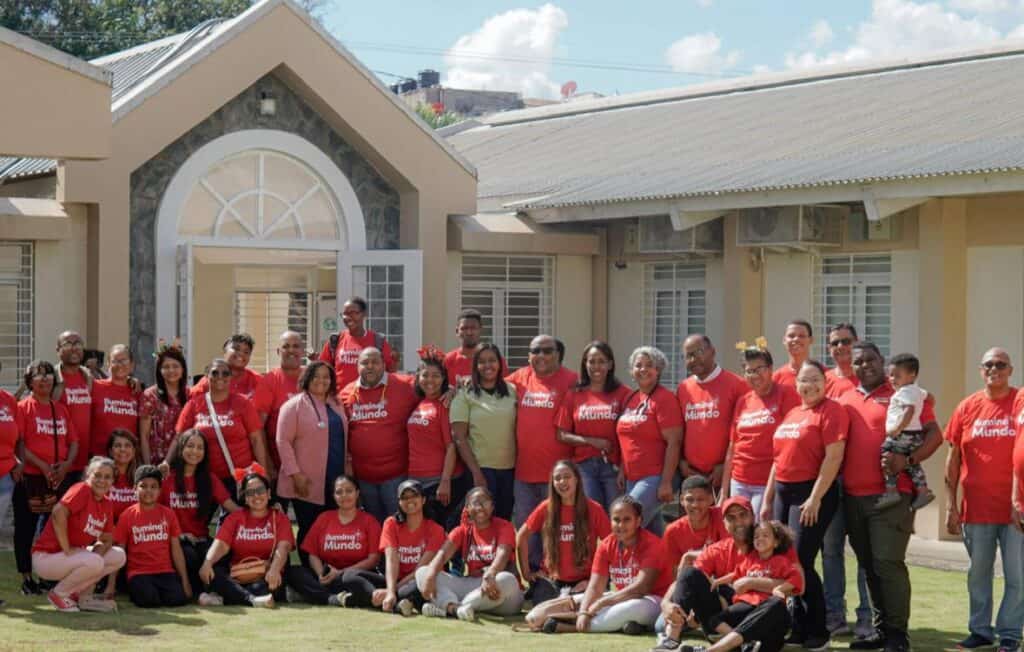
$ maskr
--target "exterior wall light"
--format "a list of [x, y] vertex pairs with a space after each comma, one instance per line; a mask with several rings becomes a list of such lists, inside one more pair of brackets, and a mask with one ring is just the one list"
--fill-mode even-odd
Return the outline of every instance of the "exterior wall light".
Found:
[[260, 96], [259, 109], [260, 115], [265, 116], [274, 116], [276, 113], [276, 100], [272, 94], [268, 92], [261, 92]]

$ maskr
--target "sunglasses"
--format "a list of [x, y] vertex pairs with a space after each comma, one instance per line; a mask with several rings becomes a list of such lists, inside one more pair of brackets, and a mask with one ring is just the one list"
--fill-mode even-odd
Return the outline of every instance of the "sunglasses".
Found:
[[852, 344], [854, 340], [851, 338], [839, 338], [830, 341], [829, 345], [833, 347], [840, 346], [848, 346]]
[[995, 369], [1001, 371], [1006, 369], [1010, 366], [1007, 362], [1001, 361], [985, 361], [980, 366], [987, 370]]
[[529, 350], [530, 353], [534, 355], [541, 355], [539, 354], [549, 355], [553, 354], [557, 349], [554, 347], [534, 347]]
[[259, 487], [255, 488], [247, 489], [243, 492], [246, 497], [252, 497], [265, 495], [269, 492], [266, 487]]
[[211, 370], [208, 375], [212, 378], [226, 378], [230, 377], [231, 373], [229, 370]]

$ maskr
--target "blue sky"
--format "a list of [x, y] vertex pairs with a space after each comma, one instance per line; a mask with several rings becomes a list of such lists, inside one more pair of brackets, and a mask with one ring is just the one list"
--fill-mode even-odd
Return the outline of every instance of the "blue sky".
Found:
[[[324, 24], [373, 70], [413, 76], [421, 67], [438, 69], [447, 85], [519, 91], [529, 95], [555, 97], [561, 83], [576, 80], [579, 90], [612, 94], [676, 86], [751, 73], [910, 56], [937, 51], [985, 46], [1024, 37], [1024, 0], [816, 0], [557, 0], [529, 3], [509, 1], [375, 0], [371, 2], [327, 0], [321, 16]], [[582, 61], [644, 69], [620, 70], [578, 66]]]

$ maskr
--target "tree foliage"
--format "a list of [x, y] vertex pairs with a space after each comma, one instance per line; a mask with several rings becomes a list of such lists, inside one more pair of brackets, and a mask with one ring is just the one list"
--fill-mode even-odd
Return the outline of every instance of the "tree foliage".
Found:
[[416, 106], [415, 111], [424, 121], [434, 129], [438, 129], [444, 127], [460, 122], [466, 118], [456, 113], [446, 110], [440, 105], [430, 105], [421, 103]]

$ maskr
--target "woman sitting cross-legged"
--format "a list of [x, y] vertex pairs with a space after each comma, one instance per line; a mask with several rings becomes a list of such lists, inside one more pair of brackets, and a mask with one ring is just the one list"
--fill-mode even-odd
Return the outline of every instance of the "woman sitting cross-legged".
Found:
[[588, 499], [579, 467], [571, 460], [559, 460], [552, 469], [548, 490], [549, 497], [537, 507], [517, 533], [517, 551], [521, 569], [527, 567], [529, 543], [533, 535], [539, 533], [543, 546], [543, 566], [541, 570], [528, 576], [532, 600], [535, 606], [525, 618], [532, 631], [540, 631], [550, 614], [564, 613], [572, 609], [571, 594], [584, 592], [588, 586], [591, 568], [598, 541], [609, 535], [611, 531], [608, 517], [598, 502]]
[[270, 507], [270, 482], [259, 465], [254, 464], [247, 469], [237, 469], [239, 498], [244, 500], [244, 508], [230, 514], [221, 525], [199, 571], [200, 580], [213, 588], [216, 594], [204, 593], [199, 596], [199, 605], [214, 606], [225, 604], [273, 608], [276, 594], [278, 600], [284, 597], [284, 584], [282, 578], [288, 563], [288, 556], [294, 545], [294, 538], [288, 517], [281, 511]]
[[440, 525], [424, 516], [426, 501], [422, 485], [416, 480], [410, 479], [402, 483], [398, 489], [399, 512], [385, 520], [379, 548], [384, 552], [386, 588], [377, 590], [374, 594], [374, 604], [380, 604], [383, 611], [400, 613], [408, 617], [414, 609], [422, 608], [424, 601], [415, 581], [415, 570], [429, 564], [445, 543], [445, 534]]
[[[572, 596], [574, 609], [568, 613], [548, 616], [556, 621], [544, 629], [550, 632], [621, 632], [636, 634], [651, 630], [660, 612], [660, 598], [672, 581], [672, 572], [663, 542], [643, 527], [642, 506], [638, 500], [627, 494], [614, 500], [611, 509], [611, 535], [602, 540], [597, 549], [587, 590], [581, 595]], [[605, 592], [610, 582], [612, 591]]]
[[289, 571], [288, 583], [291, 588], [310, 602], [342, 607], [368, 607], [372, 605], [374, 590], [385, 587], [385, 578], [375, 570], [380, 560], [379, 544], [381, 531], [380, 525], [372, 515], [358, 508], [360, 490], [354, 478], [344, 474], [334, 479], [333, 494], [337, 509], [321, 513], [314, 522], [300, 545], [301, 550], [308, 554], [309, 566], [295, 567]]
[[[500, 615], [518, 614], [524, 601], [518, 578], [507, 569], [512, 564], [515, 533], [512, 524], [505, 520], [494, 516], [494, 501], [489, 491], [482, 487], [474, 487], [466, 496], [467, 520], [453, 530], [441, 550], [427, 566], [420, 567], [416, 572], [416, 581], [422, 595], [428, 602], [423, 605], [422, 615], [437, 617], [455, 616], [462, 620], [473, 621], [477, 612], [488, 612]], [[442, 570], [456, 552], [460, 552], [466, 565], [465, 576], [455, 576]]]

